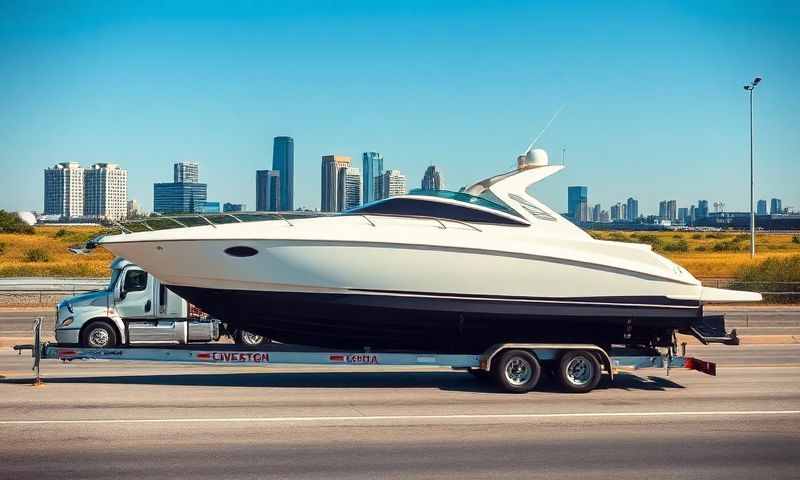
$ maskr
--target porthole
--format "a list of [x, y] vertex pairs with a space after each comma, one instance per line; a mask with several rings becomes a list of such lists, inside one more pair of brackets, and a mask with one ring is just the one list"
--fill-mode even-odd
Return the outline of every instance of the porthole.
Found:
[[233, 246], [235, 247], [230, 247], [224, 250], [225, 253], [231, 256], [238, 257], [250, 257], [255, 255], [259, 252], [257, 250], [251, 247], [245, 246]]

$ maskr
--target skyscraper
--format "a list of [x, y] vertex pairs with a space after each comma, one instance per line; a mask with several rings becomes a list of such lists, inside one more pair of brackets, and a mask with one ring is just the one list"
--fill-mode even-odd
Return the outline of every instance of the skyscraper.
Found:
[[422, 190], [443, 190], [443, 182], [442, 178], [441, 173], [436, 166], [432, 165], [427, 167], [426, 171], [422, 179], [421, 186]]
[[339, 177], [341, 171], [351, 166], [351, 157], [346, 156], [328, 155], [322, 156], [321, 175], [321, 210], [325, 212], [334, 212], [341, 211], [341, 206], [338, 201], [339, 197], [338, 193]]
[[668, 202], [664, 200], [659, 202], [659, 211], [658, 215], [659, 219], [664, 220], [668, 218], [667, 203]]
[[363, 203], [368, 203], [377, 199], [375, 188], [375, 178], [383, 174], [383, 158], [379, 152], [364, 152], [362, 156], [363, 176], [363, 190], [362, 188]]
[[776, 198], [772, 198], [771, 200], [770, 209], [770, 214], [781, 214], [782, 212], [782, 204], [781, 199]]
[[281, 187], [280, 189], [281, 181], [280, 172], [273, 170], [258, 170], [256, 173], [256, 211], [279, 211], [281, 203], [280, 201]]
[[339, 211], [342, 211], [357, 207], [361, 204], [361, 199], [362, 193], [361, 191], [362, 181], [360, 169], [355, 167], [348, 167], [339, 171], [337, 197], [337, 207]]
[[697, 220], [702, 219], [708, 217], [708, 200], [698, 200], [698, 206], [695, 213], [695, 219]]
[[639, 215], [638, 208], [638, 200], [631, 197], [629, 197], [626, 202], [627, 207], [626, 212], [627, 214], [626, 219], [629, 221], [634, 222], [638, 219]]
[[388, 170], [382, 175], [376, 178], [376, 190], [379, 194], [378, 199], [382, 199], [405, 194], [407, 193], [406, 177], [398, 170]]
[[625, 203], [619, 203], [618, 205], [620, 206], [619, 211], [619, 220], [625, 221], [628, 219], [627, 208], [627, 204]]
[[677, 219], [677, 201], [675, 200], [669, 200], [667, 203], [667, 209], [668, 219], [672, 221], [676, 221]]
[[280, 172], [280, 202], [278, 210], [283, 211], [290, 211], [294, 210], [293, 195], [294, 142], [292, 137], [284, 136], [279, 136], [274, 138], [273, 151], [273, 161], [272, 170]]
[[127, 188], [128, 180], [127, 171], [115, 164], [107, 163], [97, 163], [84, 170], [84, 216], [101, 219], [120, 220], [127, 217]]
[[172, 183], [154, 183], [154, 194], [153, 211], [157, 213], [192, 213], [207, 201], [207, 184], [199, 183], [199, 168], [196, 163], [184, 162], [174, 164], [174, 175]]
[[678, 222], [686, 224], [689, 223], [689, 208], [685, 207], [682, 207], [678, 209], [677, 218]]
[[757, 205], [757, 212], [755, 212], [759, 215], [767, 215], [768, 211], [767, 210], [767, 201], [762, 199], [763, 200], [758, 200]]
[[587, 222], [588, 204], [588, 187], [584, 186], [570, 186], [568, 189], [568, 215], [573, 221], [580, 222]]
[[180, 162], [174, 164], [174, 183], [199, 183], [199, 165], [195, 162]]
[[44, 215], [57, 215], [64, 218], [81, 217], [84, 211], [84, 169], [76, 162], [63, 162], [44, 170]]
[[610, 209], [610, 218], [611, 222], [618, 221], [622, 218], [621, 215], [621, 205], [618, 201], [617, 203], [611, 206]]
[[600, 204], [595, 204], [592, 210], [591, 221], [594, 222], [599, 222], [600, 220], [600, 214], [602, 210]]

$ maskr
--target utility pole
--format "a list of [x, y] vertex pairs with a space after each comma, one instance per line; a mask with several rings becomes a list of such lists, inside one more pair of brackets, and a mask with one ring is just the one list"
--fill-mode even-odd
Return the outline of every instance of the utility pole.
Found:
[[753, 119], [753, 92], [756, 86], [762, 81], [762, 77], [758, 76], [751, 82], [743, 87], [749, 94], [750, 118], [750, 227], [751, 239], [750, 244], [751, 258], [755, 258], [755, 222], [754, 199], [754, 155], [753, 138], [754, 134]]

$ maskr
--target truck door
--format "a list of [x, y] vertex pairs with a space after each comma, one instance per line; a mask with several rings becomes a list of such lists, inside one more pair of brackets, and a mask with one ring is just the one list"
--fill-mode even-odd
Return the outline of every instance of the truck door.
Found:
[[153, 318], [155, 309], [153, 302], [153, 278], [146, 272], [137, 268], [126, 268], [123, 272], [115, 293], [115, 306], [120, 316], [127, 319], [142, 318]]

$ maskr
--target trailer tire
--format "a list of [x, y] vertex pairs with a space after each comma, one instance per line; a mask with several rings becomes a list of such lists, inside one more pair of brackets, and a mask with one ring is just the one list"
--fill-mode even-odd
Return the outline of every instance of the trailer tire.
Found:
[[525, 393], [534, 389], [539, 381], [541, 374], [541, 367], [536, 357], [530, 352], [523, 350], [510, 350], [503, 353], [497, 361], [493, 362], [491, 369], [493, 375], [501, 388], [506, 391], [512, 393]]
[[97, 348], [117, 347], [118, 340], [115, 328], [109, 322], [101, 320], [96, 320], [89, 323], [81, 332], [80, 341], [82, 347]]
[[233, 337], [234, 340], [237, 345], [252, 346], [260, 346], [265, 344], [270, 343], [270, 339], [264, 336], [251, 333], [244, 330], [239, 329], [234, 332]]
[[592, 352], [585, 350], [572, 350], [563, 354], [560, 360], [557, 374], [562, 385], [567, 392], [574, 393], [586, 393], [594, 389], [600, 382], [602, 375], [602, 370], [600, 362]]

